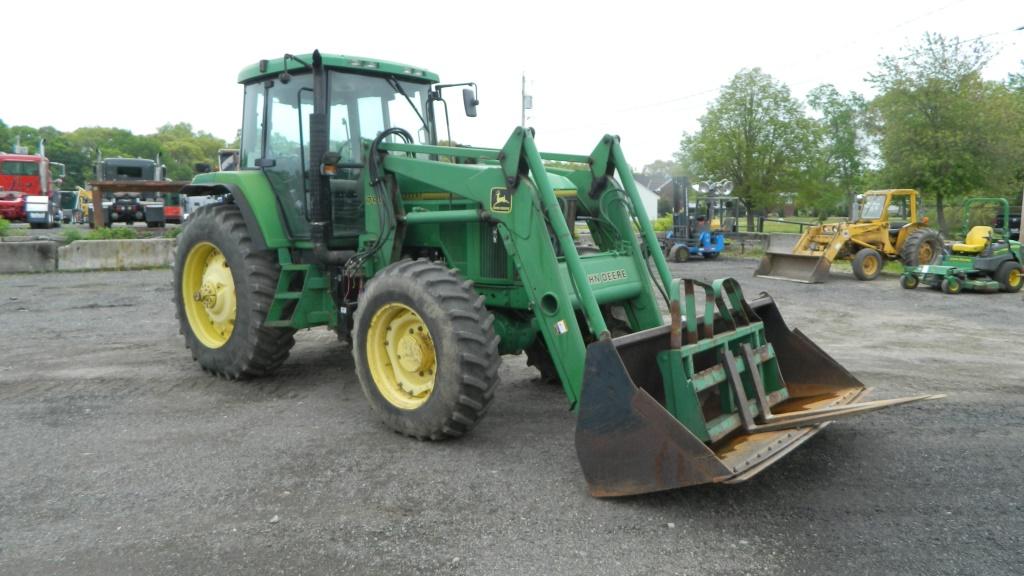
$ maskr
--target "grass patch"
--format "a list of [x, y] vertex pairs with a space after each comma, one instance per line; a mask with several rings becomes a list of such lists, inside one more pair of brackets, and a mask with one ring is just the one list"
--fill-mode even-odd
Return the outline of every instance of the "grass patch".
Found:
[[9, 235], [11, 230], [10, 221], [0, 217], [0, 237], [5, 237]]
[[91, 230], [79, 239], [86, 240], [101, 240], [124, 239], [137, 239], [138, 235], [134, 228], [128, 227], [121, 227], [117, 228], [99, 228]]
[[759, 246], [753, 246], [749, 244], [744, 244], [735, 240], [731, 240], [722, 252], [724, 256], [736, 258], [759, 260], [764, 256], [764, 250]]
[[62, 236], [64, 243], [69, 244], [75, 241], [83, 239], [83, 235], [81, 231], [77, 229], [70, 228], [62, 231]]
[[[884, 263], [881, 274], [886, 275], [893, 275], [897, 276], [901, 275], [904, 269], [902, 262], [895, 260], [889, 260]], [[832, 265], [832, 270], [849, 273], [853, 273], [852, 264], [852, 260], [835, 260]]]
[[179, 236], [183, 231], [183, 227], [179, 225], [179, 226], [172, 228], [167, 228], [163, 234], [163, 238], [175, 238]]

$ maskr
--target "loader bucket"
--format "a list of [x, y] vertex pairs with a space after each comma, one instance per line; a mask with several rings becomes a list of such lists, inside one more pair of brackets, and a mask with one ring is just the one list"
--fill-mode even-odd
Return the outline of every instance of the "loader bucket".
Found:
[[825, 256], [816, 256], [766, 252], [754, 274], [756, 276], [768, 278], [779, 279], [808, 283], [821, 283], [827, 281], [831, 263]]
[[[687, 279], [687, 317], [681, 316], [679, 302], [673, 303], [673, 324], [593, 343], [588, 347], [575, 438], [577, 453], [591, 494], [598, 497], [626, 496], [707, 483], [733, 483], [748, 480], [814, 435], [836, 418], [935, 397], [921, 396], [871, 402], [855, 402], [865, 391], [863, 384], [799, 331], [789, 330], [772, 299], [766, 295], [749, 304], [744, 301], [734, 280], [726, 279], [707, 285]], [[694, 317], [693, 285], [717, 288], [713, 305], [725, 313], [705, 315], [716, 318], [710, 327]], [[731, 310], [724, 303], [730, 299], [736, 305]]]

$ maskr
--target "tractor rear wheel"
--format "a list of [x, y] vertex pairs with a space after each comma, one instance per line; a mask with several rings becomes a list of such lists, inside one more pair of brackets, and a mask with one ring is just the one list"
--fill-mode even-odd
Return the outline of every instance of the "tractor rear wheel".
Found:
[[935, 230], [927, 228], [920, 228], [908, 236], [900, 252], [900, 257], [905, 266], [914, 266], [935, 264], [941, 259], [943, 251], [943, 243], [940, 234]]
[[180, 235], [174, 269], [174, 298], [180, 330], [193, 357], [204, 370], [231, 380], [264, 375], [274, 371], [285, 361], [294, 342], [294, 329], [265, 327], [264, 322], [275, 293], [280, 268], [273, 252], [256, 250], [238, 207], [232, 203], [207, 207], [195, 213]]
[[852, 264], [854, 275], [860, 280], [868, 281], [876, 279], [880, 275], [883, 265], [883, 260], [879, 252], [871, 248], [864, 248], [857, 252]]
[[497, 338], [493, 328], [494, 318], [484, 306], [484, 299], [476, 293], [471, 282], [460, 278], [454, 270], [426, 259], [400, 261], [380, 271], [367, 283], [355, 313], [353, 336], [356, 370], [363, 390], [373, 410], [393, 430], [412, 437], [436, 440], [461, 436], [474, 427], [487, 411], [497, 384], [500, 361]]
[[1000, 285], [1001, 291], [1014, 293], [1019, 292], [1024, 284], [1024, 266], [1016, 262], [1008, 261], [1000, 265], [996, 273], [995, 278]]

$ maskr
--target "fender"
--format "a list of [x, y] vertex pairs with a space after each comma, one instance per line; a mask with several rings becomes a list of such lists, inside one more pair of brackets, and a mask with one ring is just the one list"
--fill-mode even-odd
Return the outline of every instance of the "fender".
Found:
[[189, 196], [208, 195], [227, 195], [226, 201], [238, 206], [255, 245], [259, 249], [271, 249], [303, 247], [304, 242], [296, 242], [291, 236], [285, 225], [277, 200], [264, 175], [258, 171], [228, 171], [196, 175], [191, 184], [181, 189], [181, 194]]

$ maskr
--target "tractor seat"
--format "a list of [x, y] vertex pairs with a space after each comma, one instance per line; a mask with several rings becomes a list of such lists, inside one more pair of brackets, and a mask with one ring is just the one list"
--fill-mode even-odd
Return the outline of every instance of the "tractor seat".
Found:
[[963, 243], [955, 243], [952, 247], [953, 252], [971, 254], [977, 254], [983, 252], [990, 242], [993, 232], [993, 228], [989, 226], [974, 226], [967, 235]]

